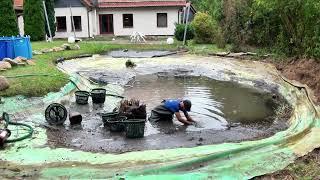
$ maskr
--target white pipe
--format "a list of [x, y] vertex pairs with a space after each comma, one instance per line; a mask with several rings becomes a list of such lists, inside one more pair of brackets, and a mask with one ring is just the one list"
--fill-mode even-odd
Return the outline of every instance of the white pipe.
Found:
[[43, 5], [46, 19], [48, 29], [50, 38], [49, 42], [52, 42], [53, 41], [52, 36], [50, 25], [48, 18], [47, 12], [46, 8], [45, 1], [43, 1]]

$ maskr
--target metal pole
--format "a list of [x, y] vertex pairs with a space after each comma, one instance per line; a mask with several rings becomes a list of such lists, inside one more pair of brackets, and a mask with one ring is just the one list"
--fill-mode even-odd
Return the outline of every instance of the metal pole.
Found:
[[187, 14], [185, 28], [183, 42], [183, 46], [185, 46], [186, 40], [187, 29], [189, 17], [190, 10], [190, 6], [192, 5], [188, 4], [187, 5], [187, 9], [186, 7], [187, 11]]
[[182, 24], [186, 23], [185, 22], [186, 14], [186, 7], [183, 8], [183, 13]]
[[74, 38], [76, 38], [75, 28], [74, 21], [71, 8], [71, 4], [70, 6], [71, 20], [74, 34]]
[[45, 1], [43, 1], [43, 5], [46, 19], [48, 29], [50, 38], [50, 40], [48, 41], [52, 42], [53, 41], [52, 36], [50, 25], [48, 18], [47, 12], [46, 8]]

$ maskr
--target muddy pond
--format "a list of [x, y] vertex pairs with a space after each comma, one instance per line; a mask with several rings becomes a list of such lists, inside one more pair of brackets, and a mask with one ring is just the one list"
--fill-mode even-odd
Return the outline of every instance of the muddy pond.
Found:
[[154, 74], [150, 75], [138, 75], [130, 82], [130, 86], [126, 86], [124, 94], [125, 98], [134, 98], [139, 99], [147, 105], [148, 113], [164, 99], [173, 98], [191, 99], [192, 103], [192, 108], [190, 114], [197, 122], [195, 125], [185, 126], [180, 123], [175, 119], [171, 122], [160, 123], [156, 125], [151, 125], [147, 120], [145, 131], [145, 137], [141, 139], [128, 139], [121, 133], [112, 133], [104, 127], [99, 114], [111, 109], [105, 105], [77, 105], [73, 100], [68, 106], [68, 108], [81, 113], [83, 117], [83, 121], [81, 126], [70, 126], [68, 121], [63, 129], [47, 129], [48, 141], [48, 145], [52, 147], [65, 147], [87, 151], [113, 153], [120, 153], [134, 151], [187, 147], [230, 142], [238, 142], [266, 138], [274, 134], [287, 128], [286, 119], [276, 118], [276, 109], [279, 108], [275, 94], [267, 93], [243, 86], [236, 83], [218, 81], [203, 77], [189, 77], [159, 76], [159, 74]]

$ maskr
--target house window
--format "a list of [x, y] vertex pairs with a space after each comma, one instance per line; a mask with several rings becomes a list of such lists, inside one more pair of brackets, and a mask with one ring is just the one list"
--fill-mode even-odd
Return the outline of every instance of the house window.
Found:
[[[72, 19], [73, 19], [75, 31], [82, 31], [81, 16], [73, 16], [73, 18], [71, 18], [71, 22], [72, 24]], [[72, 30], [73, 32], [73, 26], [71, 23]]]
[[167, 27], [167, 13], [157, 13], [157, 27]]
[[123, 14], [123, 27], [126, 28], [132, 28], [133, 26], [133, 14]]
[[67, 31], [66, 21], [66, 17], [64, 16], [60, 16], [62, 17], [56, 17], [57, 28], [57, 32], [63, 32]]

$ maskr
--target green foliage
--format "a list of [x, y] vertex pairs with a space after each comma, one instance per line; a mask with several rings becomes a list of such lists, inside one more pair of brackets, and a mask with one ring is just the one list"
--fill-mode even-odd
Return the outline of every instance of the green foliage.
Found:
[[201, 12], [205, 12], [210, 15], [213, 19], [217, 21], [221, 21], [223, 17], [222, 7], [223, 5], [223, 0], [193, 0], [191, 1], [193, 5], [196, 9], [197, 11]]
[[[48, 17], [50, 28], [52, 36], [53, 38], [55, 35], [56, 28], [55, 19], [55, 15], [54, 4], [54, 0], [45, 0], [46, 9]], [[49, 31], [48, 30], [47, 23], [45, 23], [45, 28], [47, 36], [50, 37]]]
[[0, 20], [1, 27], [0, 30], [0, 36], [15, 36], [19, 34], [19, 33], [16, 16], [13, 7], [13, 1], [11, 0], [1, 0], [0, 3], [0, 15], [1, 13]]
[[[174, 35], [177, 40], [182, 41], [183, 41], [184, 34], [185, 28], [185, 24], [176, 24], [175, 27], [175, 31]], [[194, 38], [194, 30], [191, 24], [188, 24], [187, 27], [186, 40], [190, 40]]]
[[205, 13], [200, 12], [198, 13], [197, 13], [192, 23], [195, 33], [195, 41], [198, 43], [210, 43], [214, 42], [214, 38], [216, 33], [217, 27], [218, 27], [216, 21], [213, 20], [212, 17]]
[[24, 3], [24, 26], [25, 34], [31, 36], [31, 40], [36, 41], [42, 40], [45, 39], [45, 21], [43, 8], [42, 1], [40, 0], [25, 0]]

